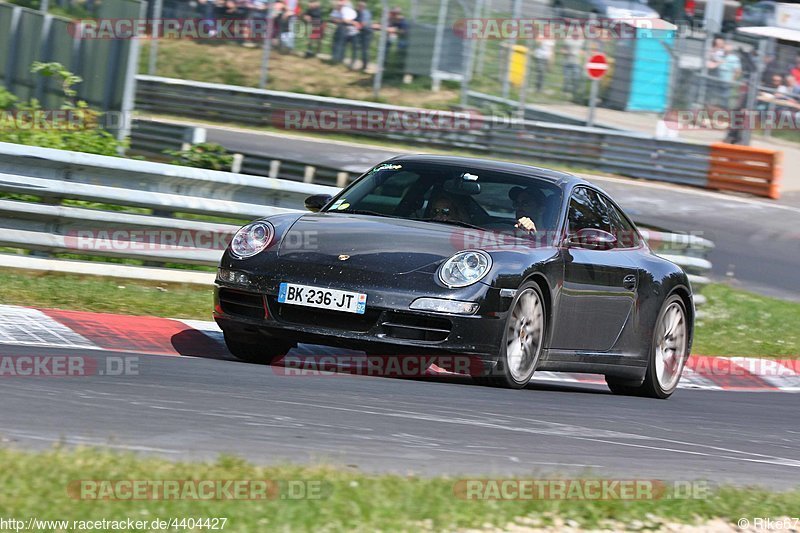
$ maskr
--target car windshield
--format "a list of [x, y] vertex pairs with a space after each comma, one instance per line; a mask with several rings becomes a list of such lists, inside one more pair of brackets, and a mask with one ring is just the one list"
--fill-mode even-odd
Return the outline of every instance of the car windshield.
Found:
[[374, 168], [340, 195], [324, 210], [328, 212], [356, 213], [444, 223], [495, 231], [512, 230], [520, 217], [528, 217], [533, 221], [539, 234], [558, 229], [562, 195], [561, 188], [549, 181], [505, 172], [472, 169], [464, 166], [411, 163], [384, 163]]

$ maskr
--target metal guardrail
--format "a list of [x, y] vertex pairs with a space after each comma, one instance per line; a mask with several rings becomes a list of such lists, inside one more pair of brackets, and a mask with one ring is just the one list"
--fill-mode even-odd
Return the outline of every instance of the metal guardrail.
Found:
[[[674, 144], [664, 147], [648, 137], [636, 137], [636, 144], [621, 140], [616, 133], [600, 128], [586, 128], [576, 131], [538, 122], [536, 130], [489, 130], [483, 136], [484, 141], [492, 145], [491, 150], [483, 150], [486, 155], [504, 159], [540, 159], [566, 164], [574, 164], [619, 173], [619, 168], [625, 168], [628, 175], [641, 178], [659, 179], [704, 187], [708, 170], [708, 147], [687, 143]], [[280, 160], [259, 154], [250, 153], [237, 146], [225, 146], [229, 150], [243, 155], [242, 172], [246, 173], [342, 187], [355, 175], [345, 169], [309, 164], [300, 161]], [[159, 157], [164, 148], [157, 148], [161, 139], [192, 138], [206, 138], [204, 129], [159, 119], [139, 119], [134, 122], [131, 146], [135, 151]], [[670, 178], [675, 171], [681, 171], [680, 179]], [[645, 162], [641, 157], [643, 152], [650, 154]]]
[[[709, 162], [709, 148], [703, 145], [653, 138], [643, 134], [529, 120], [498, 123], [478, 117], [472, 121], [478, 129], [452, 131], [419, 129], [415, 130], [354, 130], [347, 132], [352, 134], [454, 149], [467, 149], [492, 156], [522, 160], [548, 161], [594, 169], [629, 176], [706, 187]], [[419, 109], [360, 101], [149, 76], [138, 76], [137, 81], [137, 108], [144, 112], [262, 126], [276, 126], [283, 112], [294, 110], [372, 111], [418, 113]]]
[[[211, 223], [180, 218], [189, 215], [244, 220], [301, 209], [306, 196], [313, 194], [332, 193], [337, 190], [318, 185], [110, 157], [4, 143], [0, 143], [0, 192], [33, 196], [38, 203], [8, 199], [0, 200], [0, 246], [54, 253], [72, 253], [124, 259], [138, 259], [153, 263], [171, 263], [213, 265], [217, 263], [226, 243], [213, 247], [221, 235], [231, 235], [239, 225]], [[194, 246], [144, 246], [138, 241], [148, 230], [205, 233], [212, 246], [207, 249]], [[113, 239], [102, 244], [81, 246], [82, 238], [100, 239], [100, 232], [111, 235], [122, 229], [128, 241], [114, 244]], [[127, 211], [107, 210], [61, 205], [63, 200], [79, 200], [111, 206], [134, 208]]]
[[[524, 118], [527, 120], [545, 122], [556, 124], [578, 126], [584, 126], [586, 121], [569, 114], [551, 110], [543, 106], [531, 104], [524, 105]], [[497, 96], [474, 91], [468, 91], [468, 101], [480, 108], [496, 108], [508, 110], [517, 110], [520, 103]], [[605, 124], [595, 122], [595, 127], [616, 131], [625, 131], [619, 128]]]
[[136, 152], [164, 157], [163, 150], [180, 150], [192, 145], [206, 142], [205, 130], [201, 128], [188, 128], [183, 125], [161, 121], [143, 120], [135, 119], [132, 124], [131, 133], [131, 149]]
[[[283, 179], [268, 178], [4, 143], [0, 143], [0, 193], [29, 195], [28, 202], [17, 199], [0, 199], [0, 245], [47, 254], [67, 253], [108, 258], [141, 260], [151, 264], [173, 263], [215, 266], [238, 224], [185, 219], [185, 213], [243, 221], [267, 215], [301, 209], [306, 196], [314, 194], [335, 194], [337, 188]], [[695, 236], [645, 230], [643, 234], [655, 252], [685, 267], [696, 287], [706, 283], [711, 264], [705, 257], [714, 244]], [[210, 246], [198, 247], [196, 237], [186, 246], [181, 244], [180, 238], [166, 246], [145, 246], [147, 231], [202, 235]], [[97, 209], [97, 203], [136, 208], [138, 212]], [[86, 206], [78, 204], [62, 205], [63, 200], [83, 200], [93, 203]], [[97, 261], [96, 272], [103, 275], [106, 264]], [[93, 245], [81, 246], [81, 238], [93, 239]]]
[[[232, 151], [242, 156], [239, 166], [234, 172], [257, 176], [262, 176], [330, 186], [343, 187], [359, 174], [348, 170], [322, 165], [310, 165], [305, 162], [274, 158], [259, 154], [252, 153], [233, 147]], [[167, 120], [145, 118], [137, 118], [133, 122], [131, 139], [131, 153], [157, 159], [165, 159], [164, 150], [177, 150], [201, 142], [205, 142], [206, 132], [205, 128], [171, 122]]]

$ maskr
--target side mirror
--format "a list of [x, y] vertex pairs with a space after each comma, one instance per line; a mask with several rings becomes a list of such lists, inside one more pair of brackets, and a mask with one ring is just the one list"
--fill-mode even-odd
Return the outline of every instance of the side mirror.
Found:
[[318, 212], [332, 199], [332, 195], [322, 194], [318, 194], [307, 197], [304, 202], [304, 205], [306, 209], [312, 212]]
[[607, 250], [615, 247], [618, 239], [612, 234], [603, 230], [589, 228], [585, 228], [571, 235], [566, 239], [565, 243], [567, 247], [581, 248], [599, 250]]

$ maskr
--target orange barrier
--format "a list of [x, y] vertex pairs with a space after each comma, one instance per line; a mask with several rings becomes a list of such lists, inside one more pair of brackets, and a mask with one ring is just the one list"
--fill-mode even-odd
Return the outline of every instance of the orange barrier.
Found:
[[777, 150], [765, 149], [722, 143], [712, 143], [710, 147], [710, 161], [707, 188], [721, 190], [741, 192], [767, 197], [773, 199], [778, 199], [780, 194], [778, 188], [782, 170], [782, 152]]

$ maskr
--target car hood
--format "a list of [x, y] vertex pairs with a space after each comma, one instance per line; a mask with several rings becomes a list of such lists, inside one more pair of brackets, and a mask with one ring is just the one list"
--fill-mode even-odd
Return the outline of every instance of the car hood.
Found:
[[334, 214], [320, 213], [301, 216], [283, 236], [278, 253], [281, 260], [321, 266], [329, 266], [373, 272], [390, 273], [400, 275], [428, 267], [435, 268], [440, 262], [465, 249], [488, 249], [495, 240], [491, 232], [446, 224], [375, 216], [339, 213]]
[[283, 237], [278, 254], [281, 259], [319, 265], [331, 265], [375, 272], [403, 274], [437, 263], [464, 249], [464, 240], [461, 235], [466, 228], [435, 223], [364, 215], [334, 214], [319, 213], [301, 216]]

